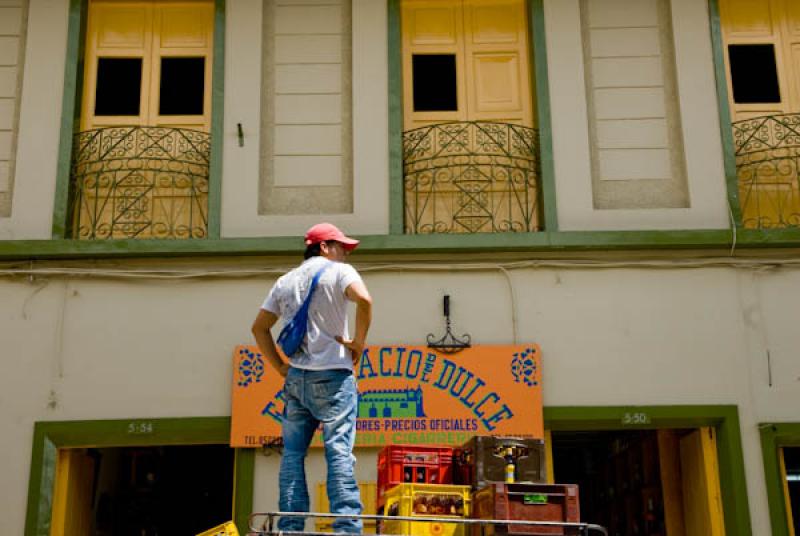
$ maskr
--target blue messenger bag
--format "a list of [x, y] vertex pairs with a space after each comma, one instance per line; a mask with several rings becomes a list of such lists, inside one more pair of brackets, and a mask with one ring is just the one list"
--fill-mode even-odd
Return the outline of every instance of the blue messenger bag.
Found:
[[293, 356], [300, 348], [305, 338], [307, 330], [308, 312], [311, 300], [320, 278], [323, 273], [332, 263], [328, 262], [321, 268], [317, 272], [313, 278], [307, 295], [301, 306], [294, 316], [282, 329], [276, 342], [287, 357]]

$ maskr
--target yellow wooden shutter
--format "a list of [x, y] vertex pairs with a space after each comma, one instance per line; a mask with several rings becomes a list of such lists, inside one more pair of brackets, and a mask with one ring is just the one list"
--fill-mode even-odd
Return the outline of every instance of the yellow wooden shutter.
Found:
[[[533, 108], [530, 73], [529, 43], [525, 0], [405, 0], [402, 5], [402, 20], [404, 111], [404, 129], [408, 130], [426, 125], [451, 121], [491, 120], [533, 126]], [[414, 54], [451, 54], [455, 57], [458, 110], [454, 111], [415, 111], [413, 105], [413, 80], [412, 63]]]
[[[119, 125], [163, 126], [209, 131], [211, 110], [211, 81], [213, 57], [213, 33], [214, 19], [213, 4], [209, 1], [181, 2], [136, 2], [94, 1], [89, 3], [85, 59], [84, 88], [80, 130]], [[182, 116], [160, 116], [159, 111], [159, 97], [161, 78], [161, 60], [166, 57], [202, 57], [205, 61], [204, 106], [202, 115]], [[98, 62], [100, 58], [142, 58], [139, 116], [95, 116]]]
[[520, 0], [464, 0], [464, 51], [466, 71], [467, 116], [469, 120], [490, 120], [533, 126], [528, 50], [527, 21], [524, 2]]
[[708, 536], [724, 536], [725, 532], [720, 489], [715, 430], [709, 427], [703, 427], [688, 434], [680, 439], [679, 446], [680, 451], [683, 497], [683, 506], [685, 517], [686, 533], [690, 535], [701, 534]]
[[92, 517], [92, 489], [96, 467], [93, 459], [88, 456], [85, 449], [60, 449], [58, 453], [51, 523], [51, 536], [84, 536], [90, 532]]
[[795, 536], [794, 524], [792, 507], [785, 464], [784, 449], [780, 447], [779, 452], [780, 476], [781, 478], [787, 516], [787, 522], [790, 536]]

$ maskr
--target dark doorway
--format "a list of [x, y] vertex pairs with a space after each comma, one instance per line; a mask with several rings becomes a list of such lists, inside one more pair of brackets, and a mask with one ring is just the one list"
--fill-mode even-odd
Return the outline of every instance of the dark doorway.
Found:
[[656, 431], [639, 431], [633, 432], [552, 432], [554, 472], [556, 482], [579, 484], [581, 518], [585, 521], [602, 525], [608, 528], [610, 536], [666, 536]]
[[88, 449], [85, 454], [93, 459], [95, 467], [91, 498], [92, 520], [91, 534], [95, 536], [154, 536], [159, 535], [192, 536], [230, 520], [232, 516], [234, 450], [225, 445], [199, 445], [194, 446], [135, 447]]
[[723, 534], [725, 530], [717, 452], [716, 430], [710, 426], [691, 429], [669, 429], [620, 431], [552, 432], [554, 476], [556, 482], [579, 484], [581, 518], [585, 521], [602, 525], [608, 528], [610, 536], [665, 536], [669, 534]]

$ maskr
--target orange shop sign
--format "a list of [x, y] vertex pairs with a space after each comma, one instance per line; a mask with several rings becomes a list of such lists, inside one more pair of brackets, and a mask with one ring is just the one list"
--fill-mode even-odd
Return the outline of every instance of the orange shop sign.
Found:
[[[537, 344], [520, 345], [475, 346], [454, 354], [443, 354], [423, 346], [371, 346], [366, 349], [355, 371], [359, 390], [356, 444], [360, 446], [382, 446], [388, 444], [419, 444], [460, 445], [474, 435], [496, 435], [543, 438], [541, 351]], [[231, 447], [256, 447], [280, 437], [283, 406], [283, 380], [266, 361], [255, 346], [241, 345], [233, 351], [233, 371]], [[319, 432], [313, 444], [321, 446]]]

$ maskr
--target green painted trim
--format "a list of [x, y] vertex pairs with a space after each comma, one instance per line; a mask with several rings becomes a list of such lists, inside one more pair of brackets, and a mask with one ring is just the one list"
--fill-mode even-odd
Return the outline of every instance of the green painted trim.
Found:
[[727, 82], [719, 4], [718, 0], [709, 0], [709, 13], [713, 54], [714, 70], [716, 82], [719, 112], [720, 128], [723, 152], [723, 158], [729, 206], [733, 223], [737, 228], [741, 228], [742, 220], [735, 155]]
[[68, 31], [66, 47], [66, 57], [59, 142], [51, 235], [53, 239], [62, 239], [67, 236], [69, 221], [69, 204], [70, 174], [74, 128], [76, 120], [80, 113], [80, 91], [83, 76], [82, 61], [84, 43], [86, 0], [70, 0], [68, 20]]
[[[55, 480], [54, 470], [50, 471], [55, 459], [54, 448], [52, 442], [48, 440], [43, 431], [37, 427], [34, 431], [33, 445], [29, 481], [28, 499], [26, 517], [26, 536], [32, 534], [44, 536], [49, 535], [49, 529], [50, 513], [52, 509], [52, 486], [45, 485]], [[38, 527], [42, 530], [32, 532], [31, 527]]]
[[[705, 250], [729, 254], [733, 238], [731, 230], [684, 230], [680, 231], [576, 231], [458, 235], [439, 234], [425, 235], [377, 235], [361, 236], [360, 253], [379, 254], [434, 254], [515, 252], [538, 253], [562, 253], [624, 251]], [[178, 240], [20, 240], [0, 241], [0, 260], [65, 259], [212, 256], [297, 256], [302, 254], [302, 245], [299, 237], [272, 237]], [[800, 229], [777, 230], [740, 230], [737, 234], [737, 252], [762, 249], [800, 249]]]
[[389, 149], [389, 234], [394, 235], [402, 235], [404, 231], [403, 164], [402, 159], [403, 144], [402, 61], [401, 17], [400, 0], [387, 0], [388, 63]]
[[742, 445], [740, 424], [736, 407], [730, 407], [726, 415], [717, 427], [718, 460], [720, 471], [720, 484], [726, 529], [726, 534], [752, 534], [752, 529], [747, 494], [747, 486]]
[[536, 92], [537, 122], [539, 133], [540, 157], [541, 176], [539, 201], [543, 216], [544, 229], [551, 231], [558, 231], [558, 223], [555, 180], [555, 171], [552, 138], [551, 107], [550, 102], [546, 40], [543, 0], [529, 0], [529, 25], [531, 29], [531, 56], [534, 61], [534, 78], [532, 82]]
[[222, 167], [224, 140], [224, 98], [225, 76], [225, 28], [226, 0], [215, 0], [214, 8], [215, 12], [214, 29], [211, 104], [211, 148], [209, 174], [207, 237], [213, 239], [218, 239], [221, 235], [221, 205]]
[[[230, 435], [230, 417], [196, 417], [192, 418], [136, 419], [115, 420], [35, 422], [29, 485], [25, 536], [49, 536], [50, 526], [57, 454], [58, 448], [176, 445], [211, 444], [228, 444]], [[252, 507], [254, 455], [237, 449], [233, 497], [234, 508], [238, 514], [242, 509]], [[149, 423], [152, 427], [152, 433], [130, 433], [130, 425]]]
[[[626, 232], [578, 232], [463, 235], [400, 235], [362, 236], [359, 253], [409, 253], [500, 252], [505, 251], [552, 252], [623, 250], [697, 249], [729, 249], [732, 236], [729, 231], [720, 231]], [[62, 240], [34, 240], [0, 241], [0, 260], [22, 260], [56, 258], [100, 258], [243, 255], [279, 256], [302, 254], [302, 245], [297, 237], [267, 237], [209, 240], [126, 240], [104, 241]], [[737, 251], [749, 246], [800, 247], [800, 230], [789, 237], [764, 243], [753, 243], [740, 235]]]
[[[718, 406], [637, 406], [589, 407], [544, 407], [544, 428], [554, 431], [620, 430], [670, 428], [694, 428], [702, 426], [714, 426], [717, 431], [717, 445], [720, 479], [726, 534], [730, 536], [751, 536], [752, 533], [737, 406], [722, 405]], [[650, 422], [642, 425], [624, 425], [625, 414], [646, 414]]]
[[255, 472], [255, 449], [244, 449], [240, 448], [236, 450], [234, 484], [234, 490], [241, 490], [241, 493], [235, 493], [233, 509], [233, 519], [241, 536], [249, 533], [249, 517], [253, 510], [253, 495]]
[[800, 423], [772, 423], [760, 425], [760, 433], [767, 494], [772, 532], [772, 536], [790, 536], [783, 485], [781, 479], [779, 460], [779, 449], [786, 446], [800, 447]]

